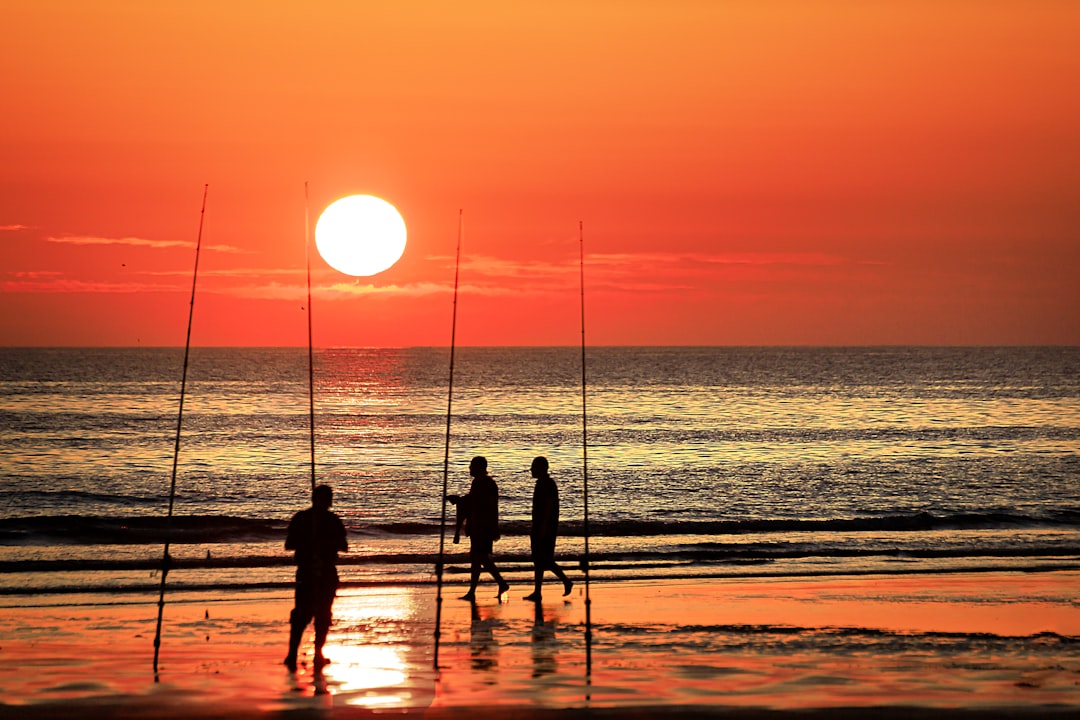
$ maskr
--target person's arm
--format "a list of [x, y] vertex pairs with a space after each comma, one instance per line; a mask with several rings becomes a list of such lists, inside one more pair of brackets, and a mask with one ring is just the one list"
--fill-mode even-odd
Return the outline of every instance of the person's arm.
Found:
[[287, 535], [284, 546], [286, 550], [297, 550], [297, 541], [295, 528], [296, 524], [296, 516], [294, 515], [289, 524], [287, 532]]
[[492, 525], [492, 539], [496, 541], [501, 539], [501, 535], [499, 525], [499, 493], [498, 488], [494, 480], [490, 480], [490, 486], [491, 496], [490, 500], [491, 506], [491, 516], [490, 521]]
[[338, 518], [338, 523], [339, 533], [337, 551], [344, 552], [348, 551], [347, 533], [342, 522]]

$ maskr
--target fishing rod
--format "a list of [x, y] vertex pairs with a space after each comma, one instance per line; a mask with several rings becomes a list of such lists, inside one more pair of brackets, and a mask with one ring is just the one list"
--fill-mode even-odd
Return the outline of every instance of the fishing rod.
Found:
[[459, 209], [459, 224], [455, 265], [452, 322], [449, 367], [448, 397], [446, 427], [440, 530], [439, 555], [436, 566], [437, 584], [436, 613], [434, 637], [434, 655], [433, 668], [438, 671], [438, 659], [441, 634], [442, 587], [444, 564], [445, 532], [447, 505], [452, 398], [453, 388], [456, 335], [456, 323], [460, 260], [463, 229], [463, 211]]
[[586, 362], [585, 317], [584, 264], [583, 222], [579, 221], [579, 255], [581, 310], [581, 321], [582, 419], [583, 464], [583, 500], [584, 520], [583, 524], [584, 544], [584, 557], [582, 563], [585, 579], [585, 600], [586, 622], [585, 638], [586, 652], [586, 676], [591, 678], [591, 644], [592, 638], [590, 584], [589, 567], [590, 563], [589, 546], [588, 478], [587, 406], [586, 401]]
[[[307, 280], [307, 314], [308, 336], [309, 416], [310, 438], [310, 483], [313, 502], [316, 485], [315, 441], [314, 379], [313, 364], [312, 298], [311, 283], [310, 234], [308, 183], [305, 181], [305, 210], [304, 214], [305, 222], [305, 256]], [[314, 521], [316, 513], [312, 513]]]
[[162, 560], [160, 589], [154, 646], [153, 667], [155, 682], [159, 682], [158, 664], [165, 597], [166, 580], [171, 564], [171, 558], [169, 554], [172, 521], [175, 496], [177, 473], [186, 385], [186, 379], [189, 361], [190, 343], [198, 268], [208, 189], [208, 184], [205, 184], [196, 245], [195, 259], [184, 356], [177, 425], [174, 450], [163, 556]]

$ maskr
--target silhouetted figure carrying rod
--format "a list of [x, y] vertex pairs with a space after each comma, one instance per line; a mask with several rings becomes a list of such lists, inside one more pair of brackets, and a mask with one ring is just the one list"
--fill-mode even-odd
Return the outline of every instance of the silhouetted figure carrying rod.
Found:
[[570, 594], [573, 583], [556, 563], [554, 557], [559, 518], [559, 505], [558, 488], [549, 474], [549, 464], [546, 458], [541, 456], [534, 459], [531, 465], [531, 473], [536, 482], [534, 489], [532, 508], [532, 522], [530, 534], [530, 543], [534, 569], [534, 592], [523, 599], [539, 602], [542, 598], [541, 586], [545, 570], [550, 570], [564, 585], [564, 597]]
[[315, 635], [314, 665], [317, 670], [327, 663], [322, 653], [332, 618], [332, 606], [338, 585], [336, 564], [338, 552], [347, 551], [346, 531], [339, 517], [328, 509], [332, 506], [332, 489], [326, 485], [319, 485], [314, 490], [311, 508], [297, 512], [290, 521], [284, 548], [295, 551], [296, 576], [294, 608], [290, 616], [291, 629], [288, 654], [283, 663], [292, 671], [296, 670], [299, 647], [308, 624], [314, 619]]
[[498, 526], [498, 486], [488, 474], [486, 457], [476, 456], [471, 461], [469, 471], [473, 479], [469, 493], [463, 496], [448, 495], [446, 500], [458, 506], [458, 517], [463, 518], [465, 533], [470, 539], [470, 552], [471, 570], [470, 589], [461, 599], [475, 602], [475, 593], [482, 569], [487, 570], [498, 585], [498, 598], [510, 588], [504, 580], [492, 560], [493, 544], [500, 536]]

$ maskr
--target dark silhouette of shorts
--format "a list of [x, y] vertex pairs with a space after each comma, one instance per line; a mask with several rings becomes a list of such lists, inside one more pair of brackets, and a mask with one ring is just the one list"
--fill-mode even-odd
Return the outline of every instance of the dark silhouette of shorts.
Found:
[[314, 619], [316, 627], [328, 628], [332, 619], [332, 605], [336, 595], [337, 581], [333, 579], [316, 582], [297, 582], [295, 586], [294, 608], [291, 614], [290, 620], [293, 625], [305, 626]]
[[479, 559], [491, 555], [493, 551], [493, 540], [472, 537], [470, 547], [470, 556]]
[[531, 552], [534, 563], [545, 563], [554, 561], [555, 549], [555, 538], [540, 538], [530, 537], [530, 544]]

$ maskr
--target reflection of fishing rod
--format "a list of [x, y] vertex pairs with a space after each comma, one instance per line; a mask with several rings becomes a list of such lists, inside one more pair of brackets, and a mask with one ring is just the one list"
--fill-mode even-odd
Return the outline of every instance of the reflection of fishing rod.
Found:
[[438, 670], [438, 661], [441, 632], [442, 586], [444, 563], [445, 531], [447, 504], [451, 416], [455, 352], [458, 287], [461, 248], [463, 231], [463, 211], [459, 210], [459, 228], [455, 264], [452, 322], [449, 369], [448, 397], [442, 495], [442, 505], [440, 525], [439, 557], [436, 565], [437, 587], [436, 612], [434, 638], [434, 669]]
[[161, 570], [161, 578], [154, 646], [153, 667], [155, 683], [159, 681], [158, 666], [162, 624], [165, 599], [166, 578], [171, 565], [171, 558], [169, 554], [171, 527], [175, 496], [177, 472], [186, 384], [194, 303], [201, 241], [208, 189], [208, 184], [205, 184], [196, 247], [195, 260], [183, 365], [178, 417], [173, 460], [163, 556]]
[[579, 221], [579, 255], [581, 302], [581, 359], [582, 381], [582, 431], [583, 453], [583, 498], [584, 520], [583, 524], [584, 544], [584, 557], [582, 561], [582, 567], [585, 577], [585, 600], [586, 622], [585, 638], [586, 654], [586, 675], [591, 677], [591, 642], [592, 638], [591, 621], [591, 607], [589, 573], [589, 525], [588, 502], [588, 459], [586, 395], [586, 364], [585, 319], [584, 264], [583, 239], [583, 222]]

